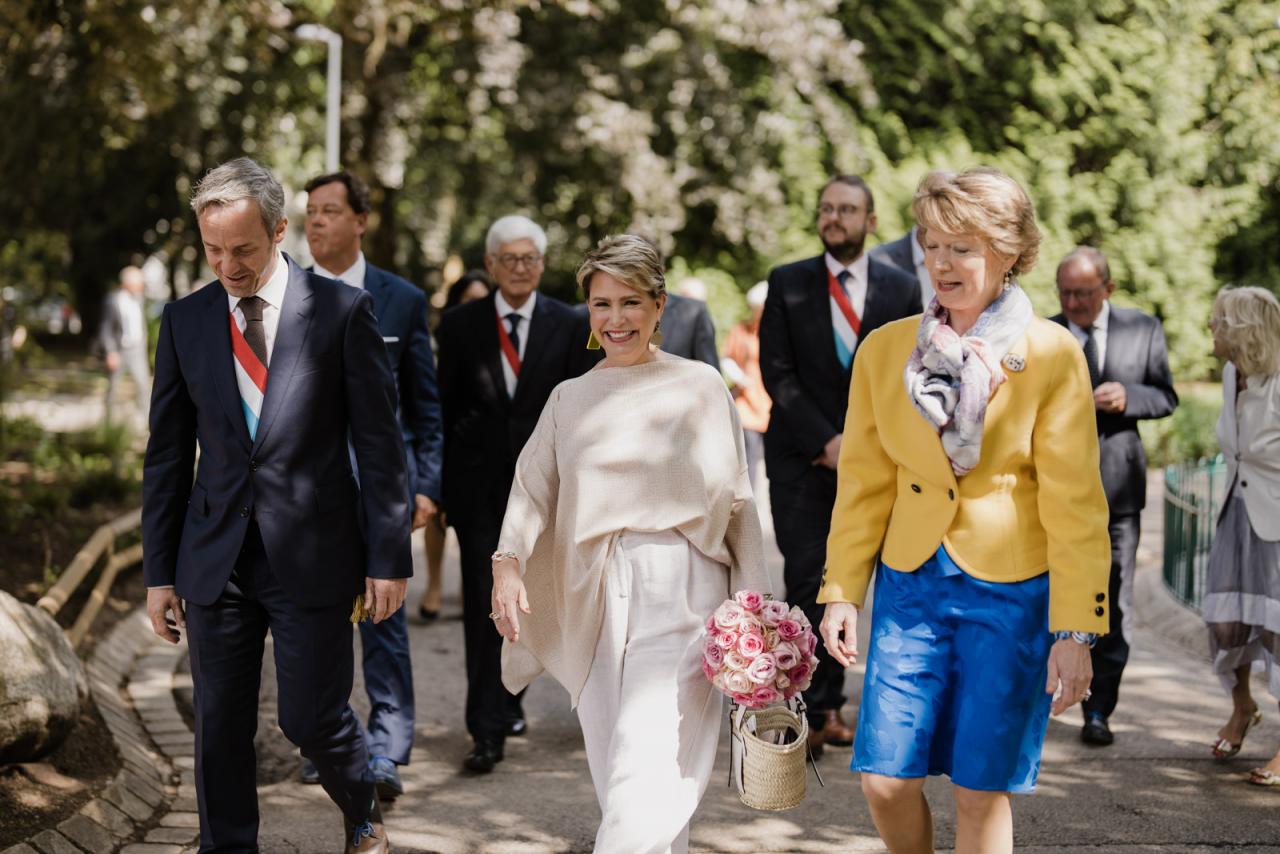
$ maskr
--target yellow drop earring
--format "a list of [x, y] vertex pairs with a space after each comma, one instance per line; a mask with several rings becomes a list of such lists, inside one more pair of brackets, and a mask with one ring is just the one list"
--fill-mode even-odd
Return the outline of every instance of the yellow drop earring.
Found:
[[592, 330], [589, 334], [586, 345], [586, 350], [598, 350], [602, 349], [599, 341]]
[[660, 348], [663, 340], [663, 336], [660, 330], [660, 319], [655, 326], [655, 330], [650, 341], [651, 345], [655, 348]]

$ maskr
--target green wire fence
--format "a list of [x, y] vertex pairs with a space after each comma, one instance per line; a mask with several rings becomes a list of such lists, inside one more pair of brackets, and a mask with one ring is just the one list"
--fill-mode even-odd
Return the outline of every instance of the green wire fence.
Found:
[[1220, 455], [1213, 459], [1173, 464], [1165, 467], [1163, 575], [1165, 583], [1177, 599], [1198, 610], [1204, 590], [1205, 575], [1216, 522], [1227, 490], [1225, 463]]

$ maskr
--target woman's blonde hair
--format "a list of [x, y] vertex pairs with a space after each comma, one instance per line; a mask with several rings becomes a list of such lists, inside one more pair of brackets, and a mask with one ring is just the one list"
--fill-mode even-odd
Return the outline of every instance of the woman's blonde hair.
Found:
[[663, 257], [657, 246], [645, 237], [633, 234], [621, 234], [604, 237], [588, 253], [576, 273], [576, 281], [588, 299], [591, 280], [596, 272], [606, 273], [632, 289], [656, 300], [666, 294]]
[[1259, 287], [1228, 287], [1218, 292], [1213, 304], [1210, 321], [1225, 344], [1231, 361], [1247, 376], [1264, 376], [1280, 373], [1280, 302], [1271, 292]]
[[1027, 272], [1034, 266], [1038, 256], [1041, 234], [1036, 224], [1033, 205], [1023, 188], [1012, 178], [991, 167], [974, 167], [958, 174], [944, 171], [932, 171], [921, 181], [913, 201], [913, 210], [916, 222], [922, 228], [955, 235], [976, 233], [986, 240], [998, 254], [1013, 260], [1010, 273], [1015, 275]]

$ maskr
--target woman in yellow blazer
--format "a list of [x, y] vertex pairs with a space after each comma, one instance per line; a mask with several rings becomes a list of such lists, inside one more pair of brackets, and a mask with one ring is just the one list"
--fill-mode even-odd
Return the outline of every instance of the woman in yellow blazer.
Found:
[[871, 639], [853, 758], [878, 831], [893, 854], [933, 851], [931, 816], [922, 792], [926, 775], [951, 776], [957, 805], [956, 851], [989, 854], [1013, 850], [1009, 793], [1034, 789], [1047, 720], [1085, 697], [1091, 678], [1089, 646], [1107, 628], [1109, 545], [1090, 380], [1082, 350], [1067, 330], [1034, 315], [1029, 300], [1013, 278], [1034, 265], [1040, 239], [1030, 199], [1015, 181], [993, 169], [978, 168], [959, 174], [936, 172], [925, 177], [913, 202], [937, 296], [923, 315], [884, 326], [861, 343], [855, 362], [823, 585], [817, 601], [827, 603], [821, 629], [827, 648], [847, 667], [856, 657], [856, 623], [872, 574], [877, 580]]

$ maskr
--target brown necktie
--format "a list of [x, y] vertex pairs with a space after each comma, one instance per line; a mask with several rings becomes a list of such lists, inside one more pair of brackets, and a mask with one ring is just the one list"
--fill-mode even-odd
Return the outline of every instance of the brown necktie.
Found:
[[263, 320], [263, 310], [267, 304], [258, 295], [240, 299], [238, 305], [246, 322], [244, 333], [245, 341], [264, 367], [268, 367], [268, 358]]

